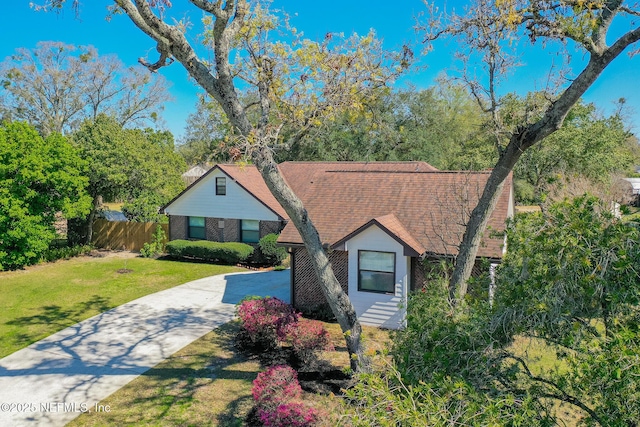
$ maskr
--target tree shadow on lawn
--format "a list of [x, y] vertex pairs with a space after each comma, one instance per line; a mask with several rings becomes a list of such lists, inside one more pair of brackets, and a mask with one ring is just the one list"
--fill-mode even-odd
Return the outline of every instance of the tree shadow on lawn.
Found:
[[145, 423], [156, 424], [161, 420], [165, 423], [177, 425], [209, 425], [212, 420], [218, 420], [216, 425], [233, 426], [242, 426], [246, 415], [253, 403], [250, 393], [222, 389], [215, 381], [235, 382], [246, 383], [243, 389], [250, 389], [252, 380], [257, 376], [258, 370], [254, 368], [246, 369], [237, 366], [250, 360], [234, 348], [233, 341], [238, 328], [236, 322], [229, 322], [216, 329], [213, 335], [209, 334], [144, 373], [132, 383], [105, 401], [113, 408], [133, 408], [122, 413], [100, 414], [89, 414], [81, 416], [79, 420], [91, 425], [90, 417], [99, 424], [106, 423], [114, 425], [129, 423]]
[[[48, 335], [59, 331], [75, 324], [91, 316], [88, 314], [95, 315], [109, 310], [114, 307], [111, 303], [109, 299], [98, 295], [93, 295], [89, 300], [79, 303], [67, 308], [63, 308], [57, 305], [50, 305], [39, 307], [40, 312], [31, 316], [24, 316], [9, 321], [4, 324], [8, 325], [21, 327], [22, 331], [13, 335], [12, 339], [14, 346], [25, 347], [35, 342], [42, 337], [44, 332]], [[35, 325], [46, 325], [46, 330], [39, 328], [28, 328]]]
[[[173, 419], [172, 410], [176, 408], [176, 413], [181, 413], [183, 408], [189, 408], [202, 399], [196, 394], [201, 390], [209, 394], [223, 395], [224, 391], [216, 388], [213, 383], [217, 380], [235, 380], [251, 382], [257, 375], [258, 371], [250, 371], [231, 369], [229, 367], [242, 361], [232, 359], [221, 359], [215, 363], [213, 368], [209, 365], [203, 368], [173, 367], [159, 367], [153, 368], [141, 375], [141, 380], [151, 387], [137, 386], [142, 388], [138, 394], [135, 390], [127, 392], [132, 394], [133, 398], [124, 402], [127, 406], [136, 407], [135, 414], [131, 412], [127, 418], [130, 422], [132, 416], [136, 418], [136, 422], [147, 422], [154, 423], [161, 419], [166, 421]], [[251, 397], [245, 395], [231, 401], [226, 405], [224, 411], [216, 415], [221, 425], [231, 425], [238, 420], [242, 421], [247, 410], [253, 405]], [[216, 389], [207, 392], [207, 387]], [[211, 359], [203, 355], [200, 359]], [[155, 388], [155, 392], [148, 391]], [[145, 396], [145, 391], [150, 392]]]

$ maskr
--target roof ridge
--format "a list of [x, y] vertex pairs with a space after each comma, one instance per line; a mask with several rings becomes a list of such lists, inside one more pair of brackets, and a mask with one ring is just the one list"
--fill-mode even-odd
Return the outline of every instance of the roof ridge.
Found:
[[408, 174], [487, 174], [491, 173], [491, 170], [474, 171], [462, 170], [439, 170], [431, 171], [419, 170], [415, 171], [399, 170], [327, 170], [323, 172], [330, 173], [328, 172], [335, 173], [382, 173], [387, 174], [391, 173]]
[[399, 164], [420, 163], [429, 164], [428, 162], [419, 160], [414, 160], [412, 161], [286, 161], [281, 163], [309, 164]]

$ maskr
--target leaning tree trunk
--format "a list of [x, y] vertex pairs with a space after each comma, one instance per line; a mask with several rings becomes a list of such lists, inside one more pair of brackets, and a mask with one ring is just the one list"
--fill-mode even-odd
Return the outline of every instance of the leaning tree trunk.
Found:
[[588, 63], [582, 71], [556, 100], [552, 102], [541, 119], [534, 123], [520, 127], [511, 135], [509, 143], [502, 153], [488, 180], [478, 204], [473, 210], [463, 236], [453, 273], [449, 283], [449, 293], [450, 301], [454, 307], [463, 299], [467, 291], [467, 281], [470, 276], [486, 226], [504, 186], [504, 182], [522, 153], [560, 128], [570, 110], [597, 79], [606, 67], [630, 45], [640, 40], [640, 28], [624, 34], [610, 47], [604, 46], [604, 39], [600, 39], [602, 46], [595, 46]]
[[467, 281], [471, 275], [483, 235], [490, 217], [502, 192], [507, 178], [522, 153], [521, 150], [513, 149], [514, 145], [510, 144], [511, 150], [505, 151], [492, 171], [486, 184], [481, 197], [471, 214], [465, 230], [449, 285], [449, 300], [455, 306], [463, 299], [467, 292]]
[[354, 307], [342, 288], [335, 275], [318, 233], [302, 203], [285, 182], [268, 148], [264, 147], [253, 151], [252, 159], [257, 167], [271, 192], [283, 207], [300, 234], [308, 252], [323, 292], [330, 306], [340, 325], [345, 338], [350, 358], [351, 367], [353, 371], [365, 371], [369, 369], [370, 361], [365, 354], [365, 349], [361, 339], [362, 329], [358, 321]]

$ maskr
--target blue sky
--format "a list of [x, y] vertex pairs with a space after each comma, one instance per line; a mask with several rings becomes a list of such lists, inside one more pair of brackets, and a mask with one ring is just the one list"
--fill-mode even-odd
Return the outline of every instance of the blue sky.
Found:
[[[105, 21], [107, 0], [84, 0], [80, 20], [69, 9], [60, 14], [36, 12], [30, 9], [28, 0], [12, 0], [0, 17], [0, 60], [10, 55], [19, 47], [34, 48], [38, 41], [59, 41], [79, 45], [94, 45], [100, 54], [115, 54], [127, 65], [136, 65], [138, 57], [149, 55], [150, 60], [154, 58], [155, 49], [151, 40], [135, 27], [126, 16], [116, 16], [109, 22]], [[297, 0], [273, 0], [274, 7], [286, 10], [291, 16], [293, 25], [310, 39], [322, 39], [327, 32], [337, 32], [366, 34], [373, 27], [388, 49], [396, 49], [406, 42], [415, 43], [419, 36], [411, 29], [415, 24], [415, 16], [425, 9], [422, 0], [397, 0], [393, 2], [378, 0], [361, 1], [329, 0], [318, 2], [305, 2]], [[609, 113], [613, 110], [615, 101], [622, 97], [627, 98], [627, 105], [633, 110], [629, 122], [636, 134], [640, 134], [640, 90], [637, 86], [640, 80], [640, 57], [630, 58], [625, 54], [614, 61], [585, 96], [586, 101], [595, 103], [602, 112]], [[191, 82], [180, 64], [176, 63], [160, 71], [171, 84], [170, 91], [174, 100], [166, 105], [164, 115], [166, 127], [178, 137], [184, 133], [185, 120], [195, 109], [199, 88]], [[521, 60], [525, 65], [510, 77], [503, 90], [523, 93], [543, 88], [547, 65], [553, 60], [553, 52], [533, 48], [526, 51]], [[418, 88], [427, 88], [440, 73], [452, 73], [454, 43], [438, 43], [435, 50], [419, 59], [423, 67], [397, 82], [397, 87], [411, 84]], [[193, 7], [188, 16], [192, 22], [198, 22], [201, 16]], [[173, 13], [182, 14], [178, 7], [187, 0], [175, 0]], [[574, 62], [579, 63], [583, 58], [577, 57]]]

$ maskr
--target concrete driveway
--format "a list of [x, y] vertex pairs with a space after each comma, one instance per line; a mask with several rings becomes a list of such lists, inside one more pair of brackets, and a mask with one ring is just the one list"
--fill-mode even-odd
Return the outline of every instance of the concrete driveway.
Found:
[[236, 273], [205, 278], [143, 297], [86, 320], [31, 345], [0, 360], [0, 426], [62, 426], [87, 410], [95, 410], [97, 403], [177, 351], [234, 317], [235, 304], [248, 295], [274, 296], [289, 302], [290, 282], [289, 271]]

